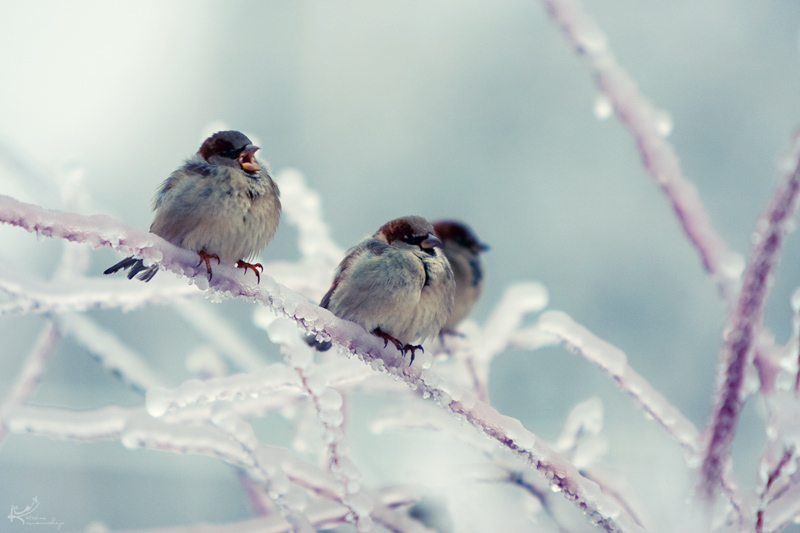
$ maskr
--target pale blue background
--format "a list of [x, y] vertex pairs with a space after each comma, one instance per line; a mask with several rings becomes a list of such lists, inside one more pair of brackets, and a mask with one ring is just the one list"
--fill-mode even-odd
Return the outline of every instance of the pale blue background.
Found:
[[[633, 141], [615, 119], [600, 121], [592, 114], [596, 92], [589, 75], [537, 1], [459, 1], [138, 2], [135, 8], [117, 2], [3, 1], [0, 6], [0, 141], [27, 161], [42, 181], [17, 171], [5, 152], [0, 155], [0, 192], [52, 208], [60, 205], [51, 180], [75, 163], [84, 168], [93, 213], [109, 213], [140, 229], [149, 227], [151, 194], [172, 169], [196, 150], [205, 126], [216, 119], [256, 136], [274, 170], [297, 167], [321, 196], [334, 239], [348, 247], [389, 219], [406, 214], [464, 219], [492, 249], [486, 256], [488, 275], [485, 295], [473, 316], [483, 321], [510, 282], [537, 279], [548, 287], [552, 304], [628, 354], [630, 363], [699, 427], [708, 417], [724, 313], [715, 291], [661, 193], [642, 169]], [[736, 251], [747, 253], [756, 219], [777, 181], [777, 160], [800, 121], [799, 4], [786, 1], [591, 0], [585, 6], [606, 31], [619, 60], [655, 105], [670, 112], [674, 122], [673, 141], [686, 175], [694, 182], [718, 231]], [[96, 518], [114, 527], [164, 526], [200, 520], [219, 521], [247, 517], [248, 510], [225, 466], [207, 460], [125, 450], [117, 443], [86, 445], [12, 436], [0, 455], [0, 508], [26, 505], [35, 494], [50, 513], [77, 530]], [[640, 414], [600, 371], [561, 349], [501, 354], [492, 367], [492, 403], [544, 438], [554, 439], [569, 408], [592, 395], [603, 398], [611, 442], [610, 462], [621, 464], [634, 492], [658, 518], [658, 502], [682, 502], [690, 486], [678, 448]], [[35, 403], [92, 409], [111, 401], [131, 406], [141, 400], [109, 378], [71, 341], [67, 341], [46, 376]], [[178, 380], [183, 357], [200, 341], [175, 331], [180, 322], [168, 307], [145, 311], [92, 313]], [[49, 277], [61, 246], [5, 227], [0, 228], [0, 267]], [[787, 242], [765, 321], [782, 343], [790, 332], [789, 298], [800, 282], [800, 248], [794, 235]], [[4, 393], [38, 332], [40, 317], [1, 319], [0, 395]], [[740, 482], [752, 486], [763, 434], [755, 406], [748, 404], [735, 451]], [[250, 306], [230, 301], [221, 307], [232, 320], [240, 320], [253, 345], [264, 346], [264, 337], [250, 325]], [[295, 258], [294, 233], [285, 223], [263, 259]], [[97, 275], [119, 256], [107, 250], [92, 252], [91, 272]], [[653, 483], [651, 467], [655, 460], [677, 465]], [[369, 448], [359, 457], [380, 464], [380, 452]], [[366, 464], [367, 477], [382, 467]]]

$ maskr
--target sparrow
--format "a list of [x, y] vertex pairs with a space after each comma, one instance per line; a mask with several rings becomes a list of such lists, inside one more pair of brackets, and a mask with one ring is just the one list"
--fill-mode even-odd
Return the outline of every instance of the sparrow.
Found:
[[[198, 265], [205, 263], [210, 281], [212, 277], [210, 260], [215, 259], [218, 264], [236, 262], [236, 267], [252, 270], [260, 283], [259, 268], [263, 271], [261, 263], [252, 264], [244, 261], [254, 256], [272, 240], [278, 227], [281, 211], [279, 192], [266, 167], [254, 157], [259, 148], [253, 145], [248, 137], [237, 131], [220, 131], [205, 140], [196, 154], [175, 171], [163, 182], [154, 199], [155, 216], [150, 231], [177, 246], [197, 252], [200, 258]], [[138, 274], [138, 279], [149, 282], [158, 270], [157, 264], [145, 267], [142, 259], [128, 257], [104, 271], [105, 275], [130, 268], [127, 277], [131, 279]]]
[[[417, 216], [407, 216], [385, 223], [372, 237], [368, 237], [349, 250], [337, 269], [332, 285], [320, 302], [320, 306], [327, 309], [340, 318], [352, 321], [384, 340], [384, 347], [391, 341], [404, 356], [410, 350], [412, 364], [416, 349], [422, 349], [421, 345], [411, 345], [412, 342], [436, 336], [445, 324], [453, 309], [456, 286], [452, 269], [441, 249], [442, 241], [436, 236], [433, 226], [424, 218]], [[321, 352], [330, 348], [330, 341], [319, 342], [313, 335], [307, 335], [306, 342]]]
[[433, 223], [436, 234], [442, 241], [442, 249], [450, 264], [454, 274], [456, 288], [454, 309], [442, 329], [442, 333], [454, 333], [456, 327], [470, 312], [479, 298], [483, 289], [484, 277], [484, 269], [479, 253], [489, 250], [488, 246], [480, 242], [472, 230], [466, 225], [457, 221], [441, 220]]

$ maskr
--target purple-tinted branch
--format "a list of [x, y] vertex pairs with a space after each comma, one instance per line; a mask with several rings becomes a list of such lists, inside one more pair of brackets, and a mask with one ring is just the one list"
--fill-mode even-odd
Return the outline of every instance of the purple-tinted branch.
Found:
[[173, 307], [184, 320], [199, 336], [204, 338], [222, 354], [242, 370], [248, 372], [263, 368], [266, 364], [263, 354], [247, 342], [228, 319], [207, 303], [192, 302], [190, 306], [186, 301], [176, 301]]
[[715, 496], [730, 456], [730, 446], [734, 436], [744, 400], [742, 391], [746, 370], [762, 326], [764, 306], [784, 238], [788, 234], [800, 187], [800, 134], [795, 140], [791, 170], [781, 181], [770, 203], [757, 225], [757, 237], [744, 274], [741, 292], [728, 320], [729, 330], [725, 337], [720, 355], [720, 385], [706, 433], [708, 439], [701, 469], [701, 489], [708, 500]]
[[[560, 311], [547, 311], [541, 315], [537, 323], [518, 334], [515, 344], [525, 347], [537, 347], [541, 345], [541, 339], [549, 337], [554, 341], [563, 343], [569, 350], [582, 356], [605, 371], [617, 384], [626, 393], [673, 438], [688, 452], [692, 454], [699, 452], [699, 433], [696, 427], [677, 409], [628, 364], [626, 355], [618, 348], [597, 337], [566, 314]], [[529, 346], [528, 337], [532, 341]]]
[[271, 515], [276, 511], [274, 502], [268, 496], [265, 488], [261, 485], [257, 483], [249, 476], [245, 472], [240, 470], [238, 475], [238, 479], [245, 491], [252, 510], [255, 515], [261, 517]]
[[18, 376], [14, 381], [10, 391], [0, 406], [0, 448], [1, 450], [8, 433], [6, 419], [11, 409], [26, 402], [33, 393], [45, 369], [45, 365], [54, 352], [62, 336], [52, 321], [48, 321], [40, 333], [35, 345], [26, 358]]
[[260, 444], [251, 425], [236, 415], [232, 409], [219, 409], [212, 415], [211, 422], [214, 426], [240, 445], [242, 450], [247, 456], [251, 471], [251, 479], [258, 481], [263, 495], [271, 499], [285, 519], [293, 525], [293, 529], [299, 533], [314, 533], [314, 528], [302, 511], [297, 499], [290, 496], [290, 486], [286, 475], [281, 468], [277, 457], [270, 453], [268, 448]]
[[607, 531], [641, 531], [640, 527], [614, 503], [605, 498], [594, 483], [582, 477], [572, 465], [542, 443], [516, 420], [502, 415], [453, 384], [449, 384], [438, 375], [422, 369], [423, 363], [430, 364], [432, 358], [420, 356], [413, 366], [393, 347], [386, 348], [381, 340], [354, 323], [342, 320], [278, 283], [266, 273], [262, 275], [260, 286], [232, 265], [215, 265], [213, 280], [207, 281], [205, 269], [197, 266], [197, 254], [174, 246], [155, 235], [134, 230], [107, 216], [86, 216], [44, 209], [0, 194], [0, 221], [47, 236], [88, 243], [96, 247], [113, 247], [125, 253], [159, 262], [160, 267], [183, 275], [194, 276], [192, 281], [200, 287], [219, 292], [227, 297], [236, 297], [259, 303], [296, 322], [305, 332], [317, 334], [330, 339], [335, 346], [356, 355], [375, 370], [386, 371], [433, 398], [455, 415], [461, 417], [512, 452], [547, 478], [552, 486], [589, 515], [591, 521]]
[[767, 476], [766, 481], [759, 495], [760, 504], [756, 514], [756, 518], [755, 529], [756, 533], [763, 533], [764, 523], [764, 516], [766, 504], [766, 498], [775, 481], [780, 478], [784, 469], [789, 463], [794, 456], [794, 447], [786, 447], [777, 464], [770, 471]]
[[84, 315], [74, 314], [60, 314], [54, 316], [54, 320], [63, 334], [70, 335], [80, 344], [102, 365], [104, 369], [120, 379], [138, 392], [143, 393], [152, 388], [163, 387], [165, 383], [161, 376], [155, 372], [142, 356], [124, 344], [116, 335], [102, 327]]
[[69, 281], [44, 281], [19, 275], [11, 275], [5, 271], [0, 278], [0, 290], [14, 298], [11, 302], [0, 304], [0, 317], [27, 314], [39, 314], [73, 312], [81, 312], [94, 309], [120, 308], [126, 311], [149, 305], [161, 305], [198, 296], [202, 294], [196, 287], [173, 283], [163, 284], [155, 282], [147, 284], [134, 284], [125, 279], [91, 278], [74, 278]]
[[[338, 486], [331, 474], [288, 453], [284, 449], [265, 446], [257, 441], [250, 426], [229, 411], [217, 410], [213, 415], [211, 422], [187, 424], [183, 421], [169, 418], [151, 418], [142, 407], [128, 408], [110, 406], [98, 410], [80, 411], [34, 407], [16, 407], [9, 415], [9, 428], [12, 432], [85, 442], [118, 439], [127, 447], [153, 449], [182, 454], [199, 454], [219, 459], [244, 470], [259, 484], [276, 484], [270, 492], [278, 495], [278, 504], [288, 488], [282, 478], [328, 502], [312, 502], [302, 515], [292, 511], [282, 516], [271, 516], [263, 522], [280, 528], [275, 531], [304, 531], [296, 526], [309, 521], [318, 528], [324, 524], [343, 523], [350, 510], [339, 503]], [[404, 487], [381, 489], [380, 496], [375, 497], [374, 520], [391, 531], [406, 532], [428, 532], [426, 528], [390, 508], [413, 503], [418, 499]], [[345, 510], [333, 516], [327, 516], [323, 519], [312, 511], [320, 505]], [[234, 527], [220, 526], [222, 531], [242, 531]], [[266, 525], [260, 531], [271, 531]], [[163, 531], [181, 531], [168, 528]], [[195, 525], [193, 531], [202, 530]]]
[[[244, 531], [248, 532], [271, 533], [294, 533], [292, 525], [279, 515], [273, 515], [249, 520], [226, 524], [194, 524], [190, 526], [181, 526], [161, 528], [152, 528], [136, 530], [125, 530], [130, 533], [240, 533]], [[399, 533], [435, 533], [420, 523], [408, 518], [402, 519], [399, 512], [394, 512], [391, 519], [383, 520], [383, 514], [388, 512], [397, 507], [409, 505], [415, 503], [414, 496], [401, 489], [392, 487], [382, 489], [375, 494], [376, 500], [380, 502], [380, 515], [375, 518], [389, 531]], [[348, 512], [347, 508], [333, 501], [321, 501], [310, 503], [304, 513], [318, 531], [330, 526], [343, 523]]]
[[713, 227], [694, 185], [683, 176], [678, 159], [671, 145], [665, 138], [663, 117], [639, 91], [634, 81], [617, 62], [607, 43], [607, 37], [577, 0], [542, 0], [549, 15], [561, 29], [569, 43], [591, 71], [598, 90], [609, 100], [617, 117], [635, 140], [644, 167], [666, 195], [687, 237], [699, 254], [704, 268], [713, 278], [722, 297], [730, 304], [735, 297], [741, 261], [738, 255], [731, 252], [722, 238]]
[[313, 364], [313, 353], [311, 348], [303, 342], [292, 322], [284, 319], [274, 320], [267, 330], [273, 343], [279, 345], [288, 365], [292, 367], [299, 379], [301, 388], [311, 401], [323, 430], [323, 441], [327, 444], [328, 460], [328, 469], [339, 484], [341, 489], [340, 502], [348, 508], [359, 533], [373, 531], [373, 520], [371, 516], [373, 504], [370, 498], [361, 492], [361, 473], [347, 454], [347, 439], [343, 425], [344, 417], [342, 396], [334, 389], [328, 387], [327, 381], [318, 371], [318, 367]]

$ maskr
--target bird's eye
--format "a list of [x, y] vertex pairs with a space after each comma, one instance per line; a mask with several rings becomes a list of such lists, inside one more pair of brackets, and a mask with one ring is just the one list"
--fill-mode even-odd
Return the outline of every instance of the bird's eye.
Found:
[[230, 159], [237, 159], [239, 155], [241, 151], [242, 150], [230, 149], [220, 152], [220, 156]]
[[406, 236], [403, 240], [409, 244], [414, 245], [419, 245], [428, 237], [426, 236], [415, 236], [411, 235], [413, 236]]

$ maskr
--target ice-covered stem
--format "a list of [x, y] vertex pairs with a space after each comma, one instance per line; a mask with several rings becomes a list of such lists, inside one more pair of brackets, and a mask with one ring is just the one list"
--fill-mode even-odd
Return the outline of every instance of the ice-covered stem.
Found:
[[[295, 373], [286, 364], [277, 363], [263, 366], [258, 371], [214, 378], [203, 381], [195, 379], [187, 380], [175, 389], [153, 388], [148, 391], [146, 398], [146, 407], [151, 416], [161, 417], [169, 413], [175, 413], [193, 406], [208, 404], [213, 405], [220, 402], [234, 402], [241, 403], [246, 398], [250, 400], [287, 390], [299, 390], [300, 383]], [[197, 416], [204, 416], [203, 412], [198, 412]], [[287, 403], [287, 399], [283, 398], [281, 403]]]
[[275, 182], [279, 185], [283, 202], [283, 215], [289, 223], [297, 227], [299, 234], [298, 243], [301, 254], [306, 258], [317, 258], [335, 266], [344, 257], [344, 250], [334, 243], [330, 236], [329, 227], [322, 219], [321, 199], [318, 193], [308, 187], [302, 173], [292, 169], [282, 170], [275, 178]]
[[25, 359], [21, 370], [18, 376], [13, 382], [11, 389], [0, 406], [0, 448], [1, 450], [8, 433], [6, 419], [11, 409], [26, 402], [34, 391], [45, 369], [46, 364], [58, 346], [61, 335], [58, 329], [52, 321], [48, 321], [42, 329], [34, 346]]
[[344, 415], [342, 409], [342, 396], [334, 389], [328, 387], [326, 379], [318, 372], [313, 363], [313, 350], [302, 341], [294, 324], [287, 319], [278, 319], [268, 326], [267, 330], [273, 343], [278, 344], [287, 362], [296, 372], [303, 390], [310, 400], [313, 406], [323, 430], [323, 442], [327, 444], [328, 466], [331, 473], [338, 481], [342, 490], [341, 503], [350, 510], [358, 533], [373, 531], [373, 524], [370, 516], [373, 506], [371, 499], [361, 491], [360, 474], [357, 467], [347, 455], [347, 440], [343, 427]]
[[[190, 526], [177, 526], [153, 529], [149, 528], [145, 530], [125, 530], [129, 533], [234, 533], [248, 532], [269, 533], [294, 533], [292, 526], [282, 517], [277, 515], [224, 524], [194, 524]], [[338, 503], [329, 501], [310, 502], [304, 513], [317, 530], [326, 530], [329, 526], [342, 523], [349, 512], [347, 508]], [[414, 503], [414, 496], [402, 488], [389, 487], [376, 492], [376, 500], [383, 504], [381, 508], [390, 510]], [[407, 519], [401, 522], [388, 522], [386, 526], [387, 530], [394, 533], [435, 533], [413, 520]], [[395, 510], [394, 515], [400, 515]]]
[[265, 264], [265, 268], [274, 277], [294, 290], [314, 300], [318, 300], [330, 285], [332, 272], [344, 256], [344, 251], [331, 239], [328, 227], [322, 216], [321, 200], [319, 194], [308, 187], [302, 174], [295, 170], [283, 170], [274, 178], [281, 191], [283, 210], [283, 216], [288, 223], [296, 227], [298, 232], [298, 242], [301, 258], [298, 262], [277, 261]]
[[480, 331], [469, 337], [471, 342], [467, 343], [464, 357], [469, 373], [473, 377], [475, 390], [481, 400], [488, 402], [488, 380], [489, 368], [494, 357], [506, 348], [515, 332], [520, 326], [525, 315], [529, 313], [539, 312], [547, 306], [549, 298], [546, 288], [539, 283], [527, 282], [518, 282], [510, 285]]
[[[586, 513], [593, 524], [608, 532], [640, 532], [644, 531], [620, 506], [603, 495], [597, 484], [581, 475], [571, 463], [552, 450], [537, 437], [527, 430], [515, 419], [502, 415], [491, 407], [481, 402], [470, 403], [450, 399], [443, 395], [435, 395], [439, 401], [453, 413], [461, 416], [472, 425], [514, 453], [525, 462], [533, 467], [548, 480], [552, 489], [563, 493], [564, 497]], [[434, 387], [423, 386], [430, 392], [440, 392]]]
[[256, 437], [252, 426], [239, 417], [229, 408], [215, 409], [210, 422], [230, 438], [239, 443], [245, 453], [249, 456], [248, 461], [252, 469], [259, 475], [255, 479], [264, 490], [266, 494], [277, 507], [280, 512], [297, 533], [313, 533], [315, 529], [301, 510], [303, 500], [293, 497], [290, 493], [291, 488], [289, 478], [281, 468], [278, 460], [265, 446], [261, 445]]
[[[336, 482], [329, 473], [305, 462], [279, 448], [268, 447], [258, 443], [250, 427], [228, 408], [216, 409], [204, 420], [197, 419], [192, 422], [168, 415], [161, 418], [152, 418], [142, 407], [126, 408], [112, 406], [90, 411], [76, 411], [26, 406], [13, 408], [7, 423], [11, 432], [85, 442], [95, 442], [105, 440], [121, 440], [126, 447], [153, 449], [183, 454], [198, 454], [220, 459], [247, 472], [250, 477], [267, 488], [267, 493], [279, 506], [286, 505], [290, 511], [283, 518], [271, 517], [284, 525], [290, 519], [295, 526], [294, 531], [305, 531], [296, 525], [306, 522], [291, 503], [303, 501], [292, 494], [287, 481], [327, 500], [340, 501]], [[392, 531], [419, 532], [428, 531], [417, 523], [390, 509], [394, 505], [414, 503], [416, 497], [400, 486], [391, 491], [395, 496], [384, 498], [389, 492], [383, 490], [381, 498], [375, 498], [374, 519]], [[324, 523], [343, 522], [350, 510], [337, 504], [336, 508], [346, 510], [334, 518], [328, 517]], [[322, 523], [306, 510], [303, 514], [318, 527]]]
[[[431, 372], [422, 373], [421, 364], [424, 357], [417, 357], [420, 361], [412, 365], [393, 347], [386, 348], [381, 340], [354, 323], [342, 320], [274, 281], [267, 273], [262, 274], [260, 286], [233, 266], [215, 265], [214, 276], [209, 288], [229, 296], [257, 302], [295, 321], [304, 331], [328, 338], [339, 348], [354, 354], [377, 370], [385, 370], [437, 399], [439, 403], [515, 453], [544, 476], [578, 507], [586, 511], [593, 521], [608, 531], [637, 531], [641, 530], [618, 506], [604, 497], [594, 483], [583, 478], [573, 466], [538, 441], [534, 435], [523, 428], [517, 420], [500, 415], [497, 411], [482, 402], [454, 399], [453, 388]], [[113, 247], [123, 252], [159, 262], [160, 267], [185, 275], [194, 276], [193, 281], [200, 287], [208, 286], [205, 269], [197, 267], [197, 254], [174, 246], [155, 235], [134, 230], [107, 216], [85, 216], [45, 209], [0, 194], [0, 221], [48, 236], [100, 246]]]
[[206, 302], [194, 302], [190, 304], [178, 300], [173, 306], [178, 313], [195, 332], [206, 340], [240, 369], [247, 372], [263, 368], [266, 363], [261, 354], [245, 340], [232, 324], [220, 313], [214, 309]]
[[764, 516], [766, 505], [766, 499], [774, 483], [782, 474], [784, 469], [792, 459], [794, 455], [794, 447], [790, 446], [785, 448], [778, 462], [768, 473], [763, 486], [760, 491], [759, 498], [759, 506], [756, 514], [755, 533], [763, 533], [764, 523]]
[[628, 364], [626, 354], [618, 348], [599, 338], [582, 326], [573, 321], [566, 313], [559, 311], [547, 311], [541, 315], [537, 323], [518, 334], [516, 338], [516, 344], [522, 347], [539, 348], [548, 337], [554, 342], [561, 343], [569, 350], [585, 358], [605, 371], [626, 394], [673, 437], [690, 455], [699, 452], [699, 431], [688, 419]]
[[737, 282], [740, 272], [741, 258], [730, 250], [722, 238], [713, 227], [695, 186], [683, 176], [678, 159], [671, 145], [665, 138], [664, 118], [639, 91], [634, 81], [618, 63], [608, 45], [606, 35], [577, 0], [542, 0], [549, 15], [561, 29], [569, 43], [591, 71], [598, 90], [610, 103], [617, 117], [636, 142], [644, 168], [653, 177], [668, 199], [686, 235], [699, 254], [704, 268], [715, 282], [722, 297], [731, 305], [736, 295]]
[[39, 314], [73, 312], [80, 312], [96, 309], [120, 308], [126, 311], [150, 305], [161, 305], [198, 296], [202, 294], [196, 287], [173, 283], [165, 285], [154, 282], [135, 284], [126, 279], [73, 279], [69, 281], [45, 281], [22, 275], [12, 275], [6, 270], [0, 278], [0, 291], [14, 297], [13, 301], [0, 305], [0, 317], [27, 314]]
[[257, 483], [249, 476], [245, 472], [240, 470], [238, 474], [238, 478], [247, 495], [250, 506], [256, 516], [266, 516], [275, 512], [275, 504], [268, 496], [263, 486]]
[[728, 321], [728, 328], [720, 353], [720, 379], [714, 405], [706, 433], [707, 443], [701, 468], [701, 490], [710, 501], [718, 490], [723, 473], [730, 456], [730, 446], [733, 439], [744, 400], [742, 391], [747, 366], [762, 326], [764, 306], [784, 238], [789, 232], [800, 186], [800, 134], [795, 136], [791, 159], [791, 169], [780, 182], [766, 210], [758, 221], [756, 239], [743, 277], [742, 288]]
[[111, 332], [103, 328], [85, 316], [76, 314], [60, 314], [53, 318], [63, 333], [73, 336], [77, 342], [85, 347], [91, 356], [101, 363], [103, 368], [129, 385], [138, 392], [143, 393], [152, 388], [162, 387], [166, 384], [162, 379], [150, 366], [142, 356], [127, 346]]

